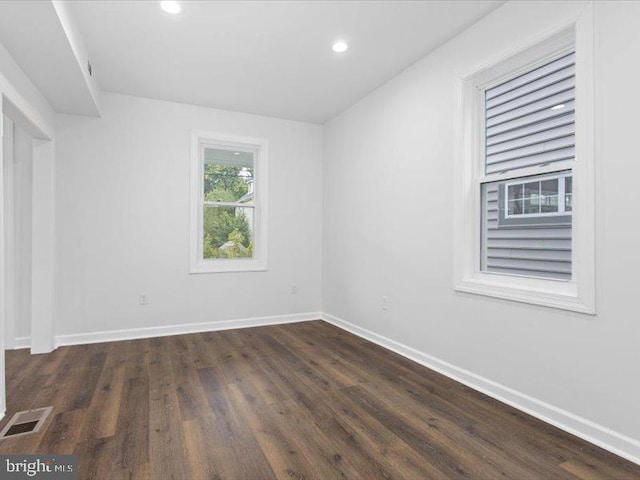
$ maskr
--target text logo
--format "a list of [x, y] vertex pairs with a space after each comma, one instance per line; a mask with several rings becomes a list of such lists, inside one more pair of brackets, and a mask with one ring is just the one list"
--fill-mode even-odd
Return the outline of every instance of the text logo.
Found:
[[0, 480], [38, 479], [45, 480], [78, 480], [77, 471], [77, 455], [0, 455]]

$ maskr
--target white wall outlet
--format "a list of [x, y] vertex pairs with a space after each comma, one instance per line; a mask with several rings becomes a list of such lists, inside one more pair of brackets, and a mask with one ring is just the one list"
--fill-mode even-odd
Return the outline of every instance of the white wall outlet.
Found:
[[389, 300], [387, 296], [382, 296], [381, 299], [382, 300], [381, 309], [384, 311], [388, 311], [389, 309]]
[[139, 296], [139, 304], [142, 305], [148, 305], [150, 304], [149, 295], [146, 293], [140, 293]]
[[290, 288], [290, 294], [294, 295], [297, 294], [297, 286], [296, 284], [292, 284]]

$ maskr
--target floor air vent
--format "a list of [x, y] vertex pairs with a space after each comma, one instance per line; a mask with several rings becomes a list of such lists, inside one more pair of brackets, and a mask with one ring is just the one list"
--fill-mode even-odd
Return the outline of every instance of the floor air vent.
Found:
[[45, 407], [16, 413], [11, 419], [0, 433], [0, 439], [13, 438], [31, 433], [38, 432], [44, 424], [53, 407]]

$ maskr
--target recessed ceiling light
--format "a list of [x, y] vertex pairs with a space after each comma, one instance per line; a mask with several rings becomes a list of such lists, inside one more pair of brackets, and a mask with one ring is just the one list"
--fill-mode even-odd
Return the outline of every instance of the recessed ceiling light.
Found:
[[341, 41], [336, 41], [332, 46], [332, 48], [333, 52], [338, 53], [343, 53], [347, 51], [349, 47], [348, 46], [345, 42]]
[[166, 12], [170, 14], [177, 14], [181, 12], [181, 7], [178, 1], [172, 0], [167, 0], [165, 1], [161, 1], [160, 4], [161, 8]]
[[240, 152], [234, 152], [234, 155], [240, 155]]
[[564, 108], [565, 108], [566, 105], [564, 104], [558, 104], [551, 107], [551, 110], [558, 110]]

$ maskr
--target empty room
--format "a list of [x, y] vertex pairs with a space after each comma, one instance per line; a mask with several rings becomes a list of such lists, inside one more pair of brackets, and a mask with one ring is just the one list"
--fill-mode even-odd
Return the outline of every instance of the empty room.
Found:
[[0, 347], [0, 479], [126, 480], [640, 480], [640, 317], [633, 298], [640, 298], [640, 206], [638, 137], [640, 102], [640, 0], [208, 1], [0, 0]]

